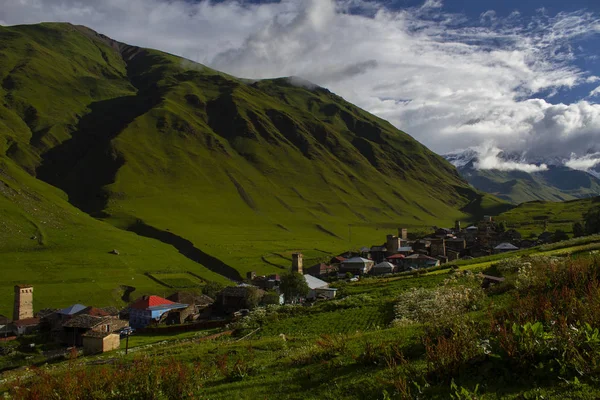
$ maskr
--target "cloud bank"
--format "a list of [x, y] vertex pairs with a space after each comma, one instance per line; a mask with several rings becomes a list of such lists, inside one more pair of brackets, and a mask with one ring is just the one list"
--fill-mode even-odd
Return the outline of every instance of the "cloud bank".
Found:
[[477, 153], [477, 160], [474, 164], [475, 169], [489, 170], [514, 171], [516, 170], [530, 173], [544, 171], [548, 170], [548, 166], [543, 163], [539, 165], [528, 163], [523, 159], [519, 160], [506, 160], [499, 156], [503, 151], [491, 143], [487, 143], [474, 149]]
[[[578, 42], [600, 34], [600, 16], [587, 11], [565, 12], [549, 16], [542, 10], [533, 17], [523, 18], [517, 11], [502, 17], [492, 9], [471, 20], [464, 15], [444, 12], [442, 0], [427, 0], [419, 7], [391, 10], [382, 3], [360, 0], [283, 0], [274, 3], [252, 4], [241, 0], [225, 2], [166, 0], [0, 0], [0, 24], [10, 24], [64, 21], [86, 25], [118, 40], [174, 53], [241, 77], [254, 78], [297, 76], [328, 88], [350, 101], [387, 120], [439, 153], [494, 142], [497, 147], [488, 150], [480, 161], [482, 167], [494, 165], [509, 169], [516, 166], [501, 163], [495, 150], [522, 151], [533, 157], [550, 156], [578, 160], [586, 155], [600, 152], [600, 105], [595, 103], [599, 89], [587, 88], [588, 97], [569, 104], [552, 103], [558, 92], [597, 82], [599, 78], [577, 66], [575, 61], [590, 55], [582, 54]], [[534, 168], [526, 163], [517, 168]]]

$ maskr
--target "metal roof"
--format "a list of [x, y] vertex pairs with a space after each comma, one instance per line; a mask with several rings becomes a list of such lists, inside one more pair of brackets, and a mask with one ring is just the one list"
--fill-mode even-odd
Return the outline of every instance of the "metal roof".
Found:
[[304, 275], [304, 278], [306, 282], [310, 289], [315, 289], [328, 287], [328, 283], [317, 278], [311, 275]]
[[373, 262], [372, 260], [367, 259], [360, 257], [354, 257], [344, 261], [343, 264], [354, 263], [361, 263], [363, 264]]
[[518, 250], [519, 248], [515, 246], [510, 243], [502, 243], [500, 244], [493, 249], [497, 250]]
[[68, 307], [60, 310], [58, 312], [59, 314], [68, 315], [72, 315], [82, 311], [87, 308], [86, 306], [79, 304], [75, 304], [73, 305]]
[[392, 264], [384, 261], [374, 266], [373, 268], [377, 269], [381, 269], [385, 268], [388, 269], [392, 269], [392, 270], [396, 267]]

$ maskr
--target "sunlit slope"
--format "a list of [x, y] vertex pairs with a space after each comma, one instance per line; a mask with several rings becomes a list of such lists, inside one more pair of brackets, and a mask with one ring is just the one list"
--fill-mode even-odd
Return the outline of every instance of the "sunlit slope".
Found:
[[[62, 23], [0, 28], [0, 156], [16, 185], [35, 186], [35, 196], [42, 196], [47, 209], [63, 209], [77, 221], [47, 232], [48, 244], [35, 244], [46, 252], [20, 252], [21, 243], [7, 242], [2, 264], [37, 269], [35, 260], [47, 260], [76, 279], [89, 278], [81, 265], [87, 262], [92, 270], [104, 262], [120, 263], [126, 258], [105, 254], [119, 242], [132, 239], [165, 250], [183, 270], [199, 267], [209, 280], [212, 273], [203, 267], [235, 279], [247, 271], [272, 272], [288, 266], [290, 252], [301, 249], [310, 260], [350, 248], [380, 242], [400, 224], [413, 229], [452, 224], [454, 219], [499, 212], [506, 204], [473, 190], [447, 162], [392, 125], [360, 109], [327, 90], [294, 78], [253, 81], [239, 79], [168, 54], [121, 44], [85, 28]], [[30, 237], [32, 211], [19, 206], [4, 194], [2, 215]], [[156, 264], [170, 264], [153, 252], [138, 251], [131, 261], [140, 272], [157, 270]], [[65, 249], [71, 259], [52, 256], [61, 252], [50, 244], [69, 235], [76, 236]], [[74, 286], [75, 293], [85, 293], [84, 287]], [[85, 251], [87, 245], [104, 252]], [[127, 230], [153, 239], [142, 239]]]

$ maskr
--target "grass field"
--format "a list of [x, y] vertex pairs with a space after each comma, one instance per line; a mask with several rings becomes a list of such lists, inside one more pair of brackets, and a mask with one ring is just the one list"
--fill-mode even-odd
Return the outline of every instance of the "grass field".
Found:
[[187, 272], [165, 272], [162, 271], [158, 272], [149, 272], [147, 273], [149, 276], [163, 284], [164, 286], [172, 288], [201, 288], [206, 283], [203, 280]]
[[600, 205], [600, 197], [594, 197], [585, 199], [562, 202], [549, 202], [537, 201], [524, 203], [509, 211], [502, 213], [496, 220], [506, 222], [507, 227], [517, 229], [525, 238], [532, 234], [538, 235], [543, 232], [546, 227], [548, 231], [554, 231], [560, 229], [568, 233], [572, 233], [572, 227], [575, 222], [583, 222], [583, 215], [589, 210]]
[[[477, 282], [467, 276], [446, 282], [457, 273], [365, 279], [355, 283], [339, 283], [339, 299], [319, 303], [312, 307], [276, 308], [259, 315], [254, 312], [239, 326], [242, 332], [236, 337], [203, 342], [197, 340], [215, 331], [188, 332], [177, 335], [134, 335], [129, 339], [133, 352], [127, 356], [121, 352], [83, 358], [42, 368], [36, 375], [44, 377], [45, 371], [71, 382], [85, 371], [87, 389], [97, 381], [110, 376], [114, 367], [137, 393], [163, 393], [166, 398], [184, 398], [187, 389], [199, 396], [214, 399], [241, 398], [340, 399], [426, 398], [431, 399], [463, 398], [492, 399], [554, 398], [569, 399], [596, 398], [600, 393], [595, 382], [597, 374], [593, 360], [600, 355], [600, 348], [581, 335], [569, 334], [570, 346], [582, 350], [579, 357], [558, 350], [565, 338], [550, 315], [564, 305], [571, 307], [575, 321], [567, 320], [591, 335], [597, 335], [594, 324], [585, 315], [596, 315], [600, 310], [591, 299], [583, 295], [593, 286], [572, 277], [597, 270], [588, 250], [600, 243], [596, 242], [543, 250], [537, 254], [576, 253], [585, 250], [587, 255], [577, 261], [565, 257], [559, 267], [533, 263], [541, 281], [530, 280], [526, 287], [521, 287], [527, 275], [503, 270], [508, 284], [498, 289], [480, 290]], [[445, 289], [477, 291], [476, 301], [465, 310], [441, 303], [434, 304], [442, 310], [429, 309], [426, 297], [413, 304], [424, 312], [439, 316], [394, 327], [390, 324], [395, 314], [394, 305], [414, 302], [415, 293], [444, 293]], [[34, 378], [30, 371], [5, 372], [0, 378], [6, 391], [17, 376]], [[53, 385], [59, 394], [62, 381], [42, 378], [40, 385]], [[571, 287], [559, 295], [546, 287], [549, 278], [556, 287]], [[90, 362], [98, 363], [117, 359], [116, 367], [90, 366]], [[122, 380], [111, 380], [109, 386], [114, 393], [120, 393]], [[527, 331], [535, 323], [537, 333], [542, 325], [544, 335], [529, 337]], [[486, 268], [481, 264], [472, 264], [471, 269]], [[525, 336], [517, 336], [520, 328]], [[562, 268], [572, 272], [564, 275]]]

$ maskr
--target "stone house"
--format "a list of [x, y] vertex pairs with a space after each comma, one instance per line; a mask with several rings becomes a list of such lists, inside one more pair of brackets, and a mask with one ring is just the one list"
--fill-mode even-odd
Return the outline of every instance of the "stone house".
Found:
[[317, 277], [326, 277], [337, 272], [339, 268], [338, 266], [325, 264], [326, 263], [319, 263], [307, 268], [305, 268], [304, 271], [307, 274]]
[[413, 254], [405, 258], [403, 262], [405, 269], [415, 268], [416, 269], [426, 268], [438, 266], [440, 265], [440, 261], [437, 259], [426, 255], [420, 254]]
[[128, 326], [128, 322], [111, 316], [101, 317], [84, 314], [80, 314], [66, 322], [63, 326], [64, 333], [62, 337], [62, 342], [69, 345], [80, 347], [83, 345], [83, 335], [91, 331], [107, 333], [116, 332]]
[[141, 329], [153, 323], [158, 323], [163, 315], [171, 310], [188, 308], [188, 304], [177, 303], [161, 297], [159, 296], [152, 295], [141, 297], [129, 306], [129, 325], [135, 329]]
[[321, 280], [313, 276], [304, 274], [304, 278], [307, 284], [310, 289], [310, 291], [306, 298], [309, 299], [315, 299], [319, 297], [322, 297], [330, 299], [335, 297], [337, 290], [333, 288], [329, 288], [329, 283]]
[[519, 250], [520, 249], [516, 246], [512, 245], [511, 243], [506, 242], [498, 245], [499, 246], [494, 247], [494, 253], [496, 254], [505, 253], [507, 252]]
[[376, 265], [371, 269], [370, 273], [373, 275], [382, 275], [389, 274], [393, 273], [397, 271], [397, 266], [393, 264], [390, 262], [385, 261]]
[[218, 294], [215, 303], [218, 308], [227, 313], [232, 313], [241, 309], [247, 309], [252, 308], [252, 304], [249, 303], [249, 297], [255, 289], [257, 292], [257, 296], [262, 298], [265, 292], [257, 287], [249, 285], [241, 285], [237, 286], [230, 286], [225, 288], [220, 292]]
[[13, 332], [14, 335], [19, 336], [32, 333], [36, 331], [39, 327], [40, 323], [40, 319], [35, 317], [29, 318], [16, 320], [11, 323], [7, 325], [7, 329]]
[[396, 266], [396, 267], [401, 266], [402, 266], [403, 260], [406, 256], [405, 254], [399, 254], [401, 253], [388, 257], [387, 256], [387, 261], [392, 264]]
[[378, 245], [375, 245], [371, 246], [370, 251], [371, 259], [375, 262], [380, 262], [384, 260], [388, 254], [386, 245], [376, 246]]
[[82, 342], [84, 353], [85, 355], [97, 354], [119, 349], [120, 345], [120, 338], [119, 334], [107, 332], [90, 331], [82, 335]]
[[349, 272], [356, 275], [361, 275], [368, 274], [371, 269], [374, 265], [374, 261], [369, 259], [365, 259], [360, 257], [354, 257], [345, 261], [340, 265], [339, 272], [341, 273], [345, 273]]

